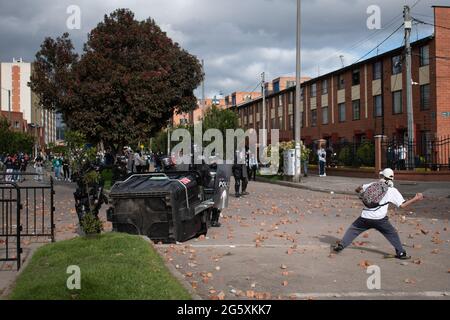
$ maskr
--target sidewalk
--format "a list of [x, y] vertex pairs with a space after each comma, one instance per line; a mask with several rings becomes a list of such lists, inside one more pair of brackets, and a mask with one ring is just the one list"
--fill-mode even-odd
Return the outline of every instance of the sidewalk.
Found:
[[[279, 185], [314, 191], [350, 195], [355, 195], [355, 189], [359, 186], [375, 180], [371, 179], [335, 176], [320, 177], [316, 175], [312, 175], [307, 177], [302, 177], [301, 183], [296, 183], [285, 181], [278, 181], [272, 180], [262, 177], [257, 177], [257, 181], [271, 183]], [[413, 196], [417, 193], [422, 192], [427, 198], [445, 198], [450, 197], [450, 182], [422, 182], [396, 181], [395, 185], [404, 196], [408, 197]]]

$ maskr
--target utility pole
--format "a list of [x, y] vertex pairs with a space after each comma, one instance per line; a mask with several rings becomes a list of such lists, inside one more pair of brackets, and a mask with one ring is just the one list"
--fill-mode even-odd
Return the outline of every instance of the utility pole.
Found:
[[404, 7], [404, 25], [405, 33], [406, 71], [406, 90], [407, 108], [408, 130], [408, 167], [412, 169], [414, 168], [414, 143], [415, 139], [414, 134], [414, 119], [413, 110], [412, 87], [412, 82], [411, 59], [411, 50], [410, 39], [412, 27], [412, 20], [410, 12], [410, 7], [406, 5]]
[[301, 0], [297, 0], [297, 33], [296, 40], [297, 44], [296, 49], [296, 101], [294, 110], [295, 116], [295, 171], [294, 182], [300, 182], [301, 178], [301, 159], [300, 161], [301, 153], [301, 118], [300, 114], [301, 102]]
[[202, 58], [202, 72], [203, 76], [202, 85], [202, 111], [203, 113], [206, 106], [205, 99], [205, 74], [204, 65], [204, 61]]
[[263, 135], [262, 140], [262, 149], [264, 150], [266, 146], [267, 142], [266, 127], [266, 99], [265, 80], [265, 73], [264, 71], [261, 75], [262, 81], [261, 80], [262, 98], [262, 129]]

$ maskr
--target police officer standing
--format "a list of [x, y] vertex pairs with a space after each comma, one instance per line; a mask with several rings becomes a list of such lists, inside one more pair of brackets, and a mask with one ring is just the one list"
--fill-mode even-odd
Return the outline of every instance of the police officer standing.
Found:
[[[245, 150], [237, 150], [235, 154], [235, 159], [234, 164], [232, 169], [235, 182], [235, 196], [238, 198], [245, 195], [250, 194], [246, 191], [248, 183], [248, 172], [246, 164], [246, 155]], [[240, 191], [242, 187], [242, 193]]]

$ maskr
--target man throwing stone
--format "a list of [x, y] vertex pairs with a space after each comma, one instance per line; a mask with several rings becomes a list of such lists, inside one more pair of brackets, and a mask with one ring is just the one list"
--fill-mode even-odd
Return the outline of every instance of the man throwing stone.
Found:
[[390, 223], [387, 215], [389, 203], [391, 203], [403, 209], [416, 202], [423, 200], [423, 195], [420, 193], [410, 200], [406, 201], [398, 190], [394, 186], [394, 172], [390, 169], [386, 169], [379, 173], [383, 177], [380, 181], [358, 187], [355, 191], [360, 194], [360, 197], [365, 206], [360, 217], [355, 221], [347, 231], [340, 243], [333, 247], [334, 252], [340, 252], [348, 246], [352, 244], [353, 240], [362, 233], [370, 229], [375, 229], [382, 233], [387, 240], [393, 245], [396, 251], [395, 257], [403, 260], [410, 259], [403, 247], [398, 234], [394, 227]]

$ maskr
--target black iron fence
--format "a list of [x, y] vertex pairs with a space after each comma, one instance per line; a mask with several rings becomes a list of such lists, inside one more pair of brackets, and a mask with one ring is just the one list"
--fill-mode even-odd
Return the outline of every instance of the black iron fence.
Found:
[[54, 187], [52, 177], [48, 181], [40, 181], [40, 179], [34, 179], [35, 174], [14, 173], [14, 177], [11, 173], [0, 173], [3, 178], [0, 182], [0, 262], [9, 261], [15, 261], [19, 270], [21, 263], [21, 252], [22, 254], [21, 242], [25, 239], [31, 238], [32, 239], [45, 238], [55, 242], [54, 205]]
[[407, 170], [422, 169], [426, 171], [441, 171], [450, 170], [450, 136], [430, 139], [425, 139], [412, 143], [404, 140], [392, 139], [387, 140], [382, 143], [382, 153], [383, 167], [388, 167], [397, 170]]

